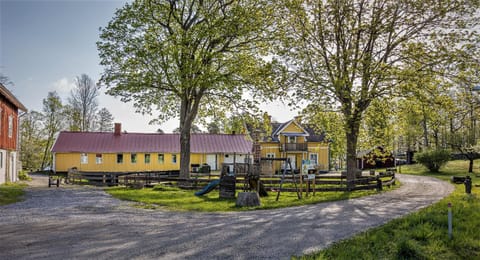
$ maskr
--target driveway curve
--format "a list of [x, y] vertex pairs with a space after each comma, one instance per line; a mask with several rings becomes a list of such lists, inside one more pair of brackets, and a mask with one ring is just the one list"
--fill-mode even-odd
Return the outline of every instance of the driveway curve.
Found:
[[348, 200], [323, 203], [312, 205], [271, 210], [227, 213], [207, 213], [173, 212], [132, 208], [128, 202], [118, 200], [105, 193], [101, 188], [68, 186], [57, 188], [47, 188], [41, 177], [34, 177], [33, 185], [27, 189], [26, 200], [22, 202], [0, 207], [0, 259], [63, 259], [67, 258], [88, 259], [243, 259], [287, 259], [294, 255], [300, 255], [324, 248], [336, 241], [350, 237], [355, 234], [418, 210], [438, 201], [452, 192], [454, 188], [451, 184], [434, 178], [398, 174], [403, 186], [395, 190], [376, 195]]

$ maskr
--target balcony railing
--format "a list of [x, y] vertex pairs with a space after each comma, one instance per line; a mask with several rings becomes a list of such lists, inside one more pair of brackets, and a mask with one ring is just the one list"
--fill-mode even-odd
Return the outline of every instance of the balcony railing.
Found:
[[308, 151], [308, 144], [306, 143], [286, 143], [281, 145], [281, 151], [284, 152], [302, 151]]

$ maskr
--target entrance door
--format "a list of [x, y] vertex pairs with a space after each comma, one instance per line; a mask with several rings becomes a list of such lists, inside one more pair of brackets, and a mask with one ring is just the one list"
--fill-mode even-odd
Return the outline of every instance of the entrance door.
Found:
[[211, 168], [211, 170], [217, 170], [217, 155], [215, 154], [207, 154], [206, 157], [206, 162]]
[[291, 167], [294, 169], [296, 169], [296, 156], [294, 155], [289, 155], [286, 157], [290, 159]]

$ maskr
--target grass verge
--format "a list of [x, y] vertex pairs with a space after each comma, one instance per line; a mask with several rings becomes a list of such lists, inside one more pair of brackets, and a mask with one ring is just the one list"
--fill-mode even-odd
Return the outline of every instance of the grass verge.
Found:
[[[203, 196], [194, 196], [195, 190], [184, 190], [174, 187], [162, 185], [158, 185], [153, 188], [133, 189], [132, 188], [118, 187], [107, 188], [106, 192], [119, 199], [137, 202], [140, 207], [153, 209], [160, 208], [177, 211], [223, 212], [234, 211], [243, 211], [252, 210], [271, 209], [312, 204], [330, 201], [342, 200], [377, 194], [378, 192], [374, 190], [365, 191], [343, 192], [316, 192], [315, 197], [311, 192], [307, 198], [303, 192], [303, 199], [298, 199], [296, 192], [282, 192], [278, 201], [276, 201], [277, 192], [269, 192], [268, 197], [261, 197], [261, 206], [257, 207], [235, 207], [236, 199], [220, 199], [218, 190], [215, 190]], [[384, 187], [384, 192], [400, 186], [398, 184], [390, 188]]]
[[22, 201], [25, 193], [23, 189], [27, 186], [26, 184], [16, 183], [8, 183], [0, 185], [0, 205], [4, 205]]
[[[300, 257], [300, 259], [480, 259], [480, 187], [474, 187], [480, 184], [480, 173], [478, 169], [474, 174], [470, 174], [474, 185], [471, 196], [466, 194], [464, 184], [455, 184], [455, 191], [450, 195], [438, 203], [402, 218], [394, 220], [380, 227], [369, 230], [354, 237], [334, 244], [328, 248], [317, 253]], [[466, 176], [469, 162], [463, 161], [452, 161], [447, 164], [445, 168], [441, 169], [441, 173], [437, 174], [430, 173], [420, 165], [402, 166], [402, 173], [432, 176], [448, 181], [454, 175]], [[448, 203], [452, 203], [453, 227], [453, 237], [449, 240], [448, 233]], [[475, 166], [480, 165], [480, 160], [476, 160]]]

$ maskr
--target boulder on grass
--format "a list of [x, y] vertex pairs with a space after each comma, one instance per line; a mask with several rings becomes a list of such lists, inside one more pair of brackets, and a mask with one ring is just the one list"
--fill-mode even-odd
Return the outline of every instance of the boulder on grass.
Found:
[[238, 195], [236, 202], [236, 206], [239, 207], [251, 207], [260, 206], [260, 198], [258, 193], [256, 192], [239, 192]]

